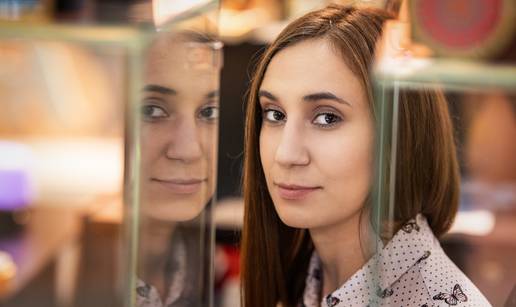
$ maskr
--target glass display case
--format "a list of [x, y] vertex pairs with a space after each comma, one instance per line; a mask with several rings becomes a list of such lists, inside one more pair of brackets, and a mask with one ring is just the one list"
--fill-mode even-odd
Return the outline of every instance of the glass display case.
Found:
[[161, 28], [144, 51], [142, 94], [138, 107], [138, 149], [136, 165], [138, 173], [135, 195], [134, 220], [139, 224], [133, 226], [134, 236], [131, 241], [139, 243], [134, 249], [136, 273], [130, 288], [134, 290], [133, 306], [213, 306], [213, 273], [214, 229], [212, 221], [216, 186], [219, 104], [219, 88], [220, 70], [222, 66], [221, 43], [216, 40], [216, 5], [200, 14], [183, 13], [183, 18], [177, 17], [172, 27]]
[[[213, 306], [212, 262], [214, 233], [212, 215], [216, 174], [220, 70], [222, 66], [221, 43], [217, 41], [217, 24], [219, 1], [194, 1], [147, 1], [132, 5], [128, 11], [129, 18], [122, 20], [120, 10], [113, 8], [100, 14], [105, 18], [112, 12], [118, 14], [115, 23], [98, 22], [94, 20], [57, 22], [48, 17], [36, 19], [18, 15], [0, 23], [0, 90], [4, 112], [0, 116], [2, 162], [0, 166], [0, 207], [2, 222], [0, 241], [0, 302], [6, 306], [24, 306], [36, 304], [43, 306]], [[39, 12], [49, 9], [45, 1], [45, 10], [34, 1]]]
[[[377, 121], [377, 168], [373, 207], [376, 224], [388, 238], [395, 235], [391, 229], [407, 232], [419, 232], [421, 227], [417, 219], [404, 225], [397, 223], [415, 208], [427, 216], [429, 224], [447, 255], [484, 295], [494, 307], [514, 302], [515, 275], [513, 260], [516, 255], [515, 228], [516, 210], [516, 66], [510, 62], [493, 62], [488, 59], [476, 60], [444, 56], [423, 56], [400, 44], [399, 24], [383, 42], [375, 67], [375, 114]], [[468, 299], [468, 290], [455, 280], [454, 276], [449, 277], [447, 289], [428, 288], [434, 304], [447, 303], [453, 306]], [[378, 276], [390, 264], [379, 263]], [[444, 219], [450, 219], [444, 223], [437, 222]], [[424, 144], [435, 144], [431, 148]], [[380, 243], [376, 248], [382, 250]]]

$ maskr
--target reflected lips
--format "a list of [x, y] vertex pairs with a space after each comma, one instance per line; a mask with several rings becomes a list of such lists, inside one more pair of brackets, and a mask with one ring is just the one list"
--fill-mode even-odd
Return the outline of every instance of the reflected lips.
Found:
[[195, 193], [199, 191], [203, 182], [207, 180], [203, 179], [167, 179], [163, 179], [151, 178], [151, 181], [156, 182], [175, 193], [180, 194], [191, 194]]
[[281, 197], [288, 200], [298, 200], [302, 199], [306, 197], [311, 193], [317, 190], [321, 189], [321, 187], [315, 186], [304, 186], [288, 184], [276, 183], [275, 182], [275, 186], [278, 188], [278, 192], [280, 196]]

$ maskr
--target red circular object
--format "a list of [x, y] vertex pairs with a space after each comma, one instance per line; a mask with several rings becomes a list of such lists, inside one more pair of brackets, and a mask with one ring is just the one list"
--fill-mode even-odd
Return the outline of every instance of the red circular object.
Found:
[[496, 29], [501, 19], [503, 4], [503, 0], [421, 0], [417, 1], [415, 14], [422, 29], [435, 41], [450, 48], [469, 49], [485, 42]]

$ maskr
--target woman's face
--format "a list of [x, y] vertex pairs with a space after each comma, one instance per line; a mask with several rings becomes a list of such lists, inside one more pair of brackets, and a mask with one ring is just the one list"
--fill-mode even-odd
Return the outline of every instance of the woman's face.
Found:
[[[147, 54], [144, 80], [143, 99], [141, 105], [141, 159], [142, 163], [141, 192], [142, 211], [148, 216], [163, 220], [180, 221], [192, 219], [200, 213], [215, 191], [215, 171], [218, 118], [218, 88], [219, 72], [217, 68], [202, 64], [202, 54], [210, 50], [194, 51], [188, 42], [172, 38], [165, 35], [156, 41]], [[196, 51], [200, 58], [191, 57]], [[187, 62], [192, 59], [200, 62]]]
[[263, 119], [260, 134], [260, 154], [268, 189], [274, 203], [275, 208], [283, 222], [291, 227], [302, 228], [315, 228], [329, 226], [357, 216], [363, 206], [370, 189], [372, 174], [374, 126], [365, 91], [359, 80], [329, 43], [323, 39], [305, 41], [286, 48], [274, 56], [267, 69], [258, 95]]

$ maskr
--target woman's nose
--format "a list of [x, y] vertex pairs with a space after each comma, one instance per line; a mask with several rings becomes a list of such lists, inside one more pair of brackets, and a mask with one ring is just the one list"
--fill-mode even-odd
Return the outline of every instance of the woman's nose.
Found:
[[303, 128], [293, 123], [289, 125], [288, 121], [283, 128], [278, 146], [277, 147], [275, 158], [277, 163], [285, 167], [301, 166], [309, 164], [310, 158], [305, 143], [306, 139], [304, 135]]
[[171, 138], [167, 144], [165, 154], [168, 159], [175, 160], [179, 160], [185, 163], [191, 163], [201, 159], [203, 154], [201, 137], [198, 132], [198, 129], [195, 122], [195, 119], [186, 119], [184, 120], [179, 120], [171, 129], [170, 134]]

